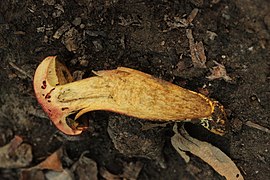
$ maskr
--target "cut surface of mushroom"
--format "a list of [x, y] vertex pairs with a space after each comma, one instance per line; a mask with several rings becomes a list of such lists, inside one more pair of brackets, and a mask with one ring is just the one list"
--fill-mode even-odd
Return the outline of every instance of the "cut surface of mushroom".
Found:
[[222, 133], [225, 122], [225, 114], [222, 106], [219, 104], [218, 108], [220, 111], [218, 116], [219, 120], [211, 118], [217, 107], [217, 103], [202, 95], [157, 78], [150, 75], [133, 69], [122, 67], [112, 70], [105, 70], [94, 72], [96, 76], [91, 77], [77, 81], [73, 81], [71, 74], [65, 66], [56, 60], [55, 55], [44, 59], [38, 67], [35, 74], [34, 81], [34, 87], [37, 99], [43, 109], [48, 115], [57, 128], [63, 132], [70, 135], [76, 135], [82, 132], [83, 128], [70, 127], [66, 122], [66, 118], [72, 114], [76, 114], [75, 121], [83, 114], [90, 111], [101, 110], [110, 111], [148, 120], [169, 121], [179, 121], [189, 119], [209, 118], [212, 124], [208, 129], [212, 128], [214, 133], [215, 123], [218, 123], [220, 134]]

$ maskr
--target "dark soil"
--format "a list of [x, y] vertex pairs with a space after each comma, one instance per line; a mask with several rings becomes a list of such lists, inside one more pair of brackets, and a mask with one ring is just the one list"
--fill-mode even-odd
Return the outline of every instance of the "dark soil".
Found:
[[[268, 132], [245, 125], [249, 121], [270, 129], [270, 2], [266, 0], [238, 0], [234, 1], [204, 0], [158, 0], [154, 1], [140, 0], [109, 0], [103, 1], [81, 0], [5, 0], [0, 2], [0, 135], [5, 137], [1, 145], [8, 143], [11, 138], [10, 131], [15, 135], [23, 137], [24, 141], [32, 145], [34, 158], [32, 164], [37, 164], [61, 146], [72, 160], [77, 160], [83, 151], [89, 151], [87, 156], [97, 162], [98, 167], [104, 167], [114, 174], [121, 173], [124, 163], [134, 161], [141, 161], [144, 165], [138, 179], [223, 179], [212, 168], [193, 155], [189, 164], [185, 163], [170, 144], [170, 138], [173, 134], [170, 124], [165, 127], [157, 127], [155, 132], [151, 132], [150, 136], [156, 135], [157, 142], [151, 144], [164, 147], [158, 152], [138, 152], [122, 151], [116, 148], [107, 132], [108, 122], [114, 121], [118, 115], [106, 112], [99, 112], [89, 113], [91, 131], [75, 137], [69, 137], [60, 133], [51, 123], [35, 99], [32, 83], [35, 70], [39, 63], [46, 57], [52, 55], [57, 55], [61, 61], [65, 63], [74, 76], [88, 77], [93, 75], [92, 70], [114, 69], [120, 66], [130, 67], [147, 73], [194, 91], [206, 86], [209, 96], [217, 100], [224, 105], [228, 114], [229, 131], [224, 137], [218, 137], [193, 125], [187, 124], [187, 128], [192, 135], [199, 139], [209, 141], [226, 153], [237, 165], [246, 179], [270, 179], [270, 136]], [[199, 12], [190, 27], [193, 31], [194, 40], [203, 42], [207, 59], [207, 68], [202, 70], [193, 67], [190, 55], [189, 44], [186, 34], [186, 29], [182, 27], [170, 29], [164, 18], [166, 16], [172, 20], [176, 17], [182, 18], [189, 15], [194, 8], [198, 8]], [[215, 66], [214, 61], [223, 64], [233, 81], [215, 80], [211, 81], [205, 77], [210, 75], [210, 69]], [[115, 129], [115, 133], [135, 128], [145, 121], [139, 120], [130, 124], [111, 124], [108, 128]], [[18, 173], [16, 169], [8, 170], [0, 169], [0, 179], [18, 179]], [[54, 37], [56, 31], [66, 22], [67, 28], [59, 38]], [[216, 37], [210, 39], [209, 32], [216, 32]], [[158, 154], [159, 158], [155, 158], [153, 153]], [[130, 147], [134, 148], [137, 146], [131, 143]], [[147, 134], [142, 138], [150, 138]]]

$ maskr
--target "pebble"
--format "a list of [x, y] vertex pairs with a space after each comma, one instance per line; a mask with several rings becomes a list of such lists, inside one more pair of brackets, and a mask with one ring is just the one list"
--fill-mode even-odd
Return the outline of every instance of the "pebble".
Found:
[[81, 18], [80, 17], [76, 17], [72, 22], [73, 25], [75, 26], [79, 26], [81, 23]]

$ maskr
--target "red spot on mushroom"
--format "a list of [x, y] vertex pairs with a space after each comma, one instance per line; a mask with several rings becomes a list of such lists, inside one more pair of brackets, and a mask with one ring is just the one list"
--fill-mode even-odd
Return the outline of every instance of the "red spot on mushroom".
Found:
[[41, 88], [44, 89], [46, 89], [47, 85], [46, 86], [46, 82], [45, 79], [42, 83], [42, 84]]
[[46, 93], [45, 99], [50, 99], [51, 97], [50, 93], [48, 93], [47, 95]]
[[64, 107], [60, 109], [63, 111], [69, 109], [68, 107]]
[[51, 95], [50, 95], [53, 90], [55, 90], [55, 88], [52, 88], [49, 93], [46, 94], [45, 99], [50, 99], [51, 97]]

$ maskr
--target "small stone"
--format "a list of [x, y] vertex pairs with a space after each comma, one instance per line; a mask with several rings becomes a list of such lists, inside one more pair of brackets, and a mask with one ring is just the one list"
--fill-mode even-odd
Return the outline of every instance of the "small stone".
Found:
[[71, 25], [70, 23], [66, 21], [67, 22], [63, 22], [65, 23], [57, 30], [53, 36], [53, 38], [58, 39], [68, 30], [70, 29]]
[[73, 77], [74, 81], [77, 81], [83, 79], [83, 75], [85, 74], [83, 71], [77, 70], [73, 72]]
[[96, 41], [92, 41], [92, 42], [94, 45], [97, 52], [102, 50], [103, 48], [103, 47], [100, 40], [94, 40]]
[[55, 4], [55, 0], [43, 0], [43, 4], [44, 4], [47, 5], [45, 4], [50, 5], [54, 5]]
[[190, 0], [191, 3], [198, 7], [202, 7], [204, 3], [204, 0]]
[[56, 11], [52, 13], [52, 17], [55, 18], [60, 17], [62, 13], [60, 10], [56, 10]]
[[72, 22], [73, 25], [76, 26], [80, 25], [81, 23], [81, 18], [80, 17], [76, 17]]
[[71, 52], [74, 51], [76, 51], [79, 47], [79, 46], [81, 39], [79, 35], [79, 33], [75, 28], [71, 28], [70, 30], [65, 33], [62, 39], [62, 43], [66, 46], [67, 50]]
[[82, 59], [81, 61], [80, 59], [80, 65], [86, 67], [87, 67], [89, 63], [86, 59]]
[[215, 39], [218, 35], [214, 32], [210, 31], [206, 31], [207, 35], [210, 40], [215, 40]]
[[80, 28], [83, 29], [85, 28], [85, 24], [80, 24]]
[[73, 59], [69, 62], [73, 65], [76, 65], [78, 61], [78, 59], [76, 57], [75, 59]]
[[39, 27], [36, 29], [37, 33], [44, 33], [45, 31], [45, 26], [41, 26], [43, 27]]
[[159, 44], [162, 46], [166, 45], [165, 44], [165, 41], [163, 41]]

